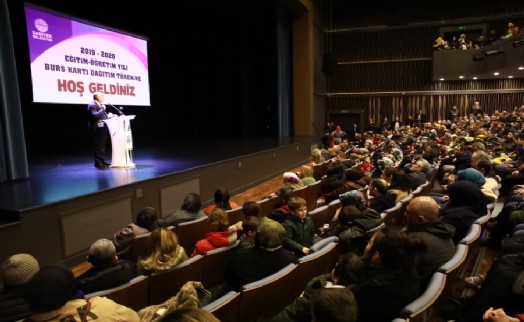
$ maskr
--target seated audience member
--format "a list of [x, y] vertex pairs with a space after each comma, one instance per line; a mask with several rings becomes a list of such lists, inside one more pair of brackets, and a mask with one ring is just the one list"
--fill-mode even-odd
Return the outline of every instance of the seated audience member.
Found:
[[486, 179], [482, 173], [477, 170], [473, 168], [468, 168], [463, 170], [458, 171], [455, 181], [459, 181], [466, 180], [475, 183], [481, 190], [481, 192], [484, 197], [486, 203], [491, 203], [495, 202], [498, 198], [490, 187], [485, 187]]
[[86, 294], [115, 287], [125, 283], [137, 276], [137, 268], [135, 263], [129, 260], [119, 260], [116, 254], [116, 250], [111, 240], [107, 239], [99, 239], [92, 244], [88, 253], [87, 260], [92, 266], [90, 269], [76, 278], [78, 288]]
[[370, 182], [369, 187], [369, 193], [371, 198], [369, 201], [369, 208], [373, 209], [380, 214], [386, 210], [392, 208], [396, 205], [396, 195], [388, 192], [388, 184], [386, 180], [381, 178], [375, 178]]
[[250, 248], [255, 246], [254, 238], [259, 224], [260, 224], [260, 218], [256, 216], [247, 216], [242, 222], [242, 230], [243, 234], [240, 236], [238, 248]]
[[313, 176], [313, 169], [311, 166], [307, 165], [303, 165], [301, 168], [302, 172], [302, 176], [300, 180], [304, 186], [307, 186], [312, 184], [316, 182], [317, 181]]
[[285, 231], [284, 227], [279, 223], [266, 217], [262, 218], [255, 235], [255, 247], [239, 249], [231, 256], [227, 264], [224, 277], [225, 284], [218, 287], [213, 293], [213, 299], [217, 298], [231, 290], [239, 291], [243, 285], [260, 280], [278, 271], [296, 260], [295, 255], [282, 247]]
[[165, 227], [157, 227], [151, 234], [147, 242], [147, 255], [138, 259], [138, 267], [146, 273], [156, 272], [169, 270], [187, 259], [188, 257], [185, 250], [178, 242], [178, 237], [174, 231]]
[[32, 255], [21, 253], [10, 256], [2, 263], [0, 275], [3, 285], [3, 289], [0, 295], [0, 321], [10, 322], [13, 321], [20, 321], [28, 317], [31, 312], [29, 305], [24, 298], [24, 293], [27, 285], [31, 279], [39, 270], [39, 263]]
[[[325, 289], [329, 290], [336, 289], [344, 289], [348, 291], [350, 286], [359, 282], [358, 277], [363, 266], [363, 261], [360, 256], [353, 253], [346, 253], [339, 256], [337, 263], [332, 271], [328, 273], [319, 275], [312, 278], [305, 287], [304, 292], [275, 316], [268, 320], [268, 322], [312, 321], [313, 310], [312, 312], [313, 304], [312, 299], [315, 293]], [[356, 302], [353, 298], [353, 304], [346, 308], [352, 312], [347, 321], [356, 321]], [[337, 310], [342, 310], [337, 305]], [[344, 312], [339, 311], [340, 315]]]
[[440, 214], [445, 222], [455, 227], [455, 233], [453, 237], [454, 244], [456, 244], [467, 235], [467, 233], [471, 225], [479, 218], [487, 214], [487, 209], [484, 198], [478, 186], [470, 181], [458, 181], [448, 186], [448, 192], [449, 200], [444, 207], [440, 209]]
[[221, 208], [215, 208], [209, 213], [210, 223], [210, 231], [204, 239], [199, 240], [196, 244], [191, 256], [194, 256], [198, 254], [203, 255], [209, 251], [221, 247], [230, 246], [237, 242], [238, 236], [238, 231], [242, 231], [242, 220], [230, 226], [229, 218], [227, 212]]
[[454, 256], [455, 252], [455, 245], [452, 239], [456, 229], [451, 225], [443, 222], [439, 214], [439, 207], [433, 198], [426, 196], [420, 196], [411, 200], [408, 204], [405, 215], [407, 220], [406, 229], [408, 236], [416, 236], [423, 240], [427, 247], [427, 252], [418, 257], [417, 264], [417, 271], [419, 275], [421, 283], [421, 292], [425, 289], [431, 277], [436, 270]]
[[341, 163], [333, 163], [327, 168], [327, 172], [326, 176], [321, 179], [321, 186], [320, 190], [323, 195], [327, 194], [342, 186], [345, 182], [345, 173], [346, 167]]
[[171, 215], [164, 220], [166, 224], [172, 226], [176, 226], [181, 223], [195, 220], [207, 216], [201, 209], [201, 199], [199, 194], [195, 193], [190, 193], [186, 195], [180, 208]]
[[357, 304], [354, 295], [348, 288], [335, 287], [333, 288], [328, 288], [320, 289], [313, 293], [310, 300], [312, 321], [319, 322], [353, 322], [357, 321]]
[[[341, 204], [342, 208], [336, 212], [334, 217], [327, 228], [328, 232], [333, 224], [340, 220], [344, 221], [348, 220], [349, 228], [342, 230], [339, 228], [338, 236], [340, 245], [344, 251], [350, 251], [362, 255], [369, 240], [376, 230], [382, 229], [384, 225], [383, 220], [379, 213], [374, 210], [367, 207], [365, 199], [359, 191], [350, 191], [340, 196]], [[328, 237], [323, 234], [322, 237]]]
[[366, 178], [360, 171], [351, 169], [345, 171], [345, 182], [339, 187], [328, 193], [324, 194], [324, 198], [326, 205], [333, 201], [339, 198], [340, 195], [353, 190], [359, 190], [364, 188], [367, 184]]
[[[246, 201], [242, 206], [242, 212], [245, 218], [252, 216], [257, 217], [261, 217], [261, 207], [257, 202], [253, 201]], [[264, 214], [265, 217], [268, 214]]]
[[130, 308], [121, 305], [106, 297], [95, 296], [87, 300], [83, 298], [82, 292], [77, 289], [75, 278], [71, 269], [63, 265], [50, 265], [43, 268], [32, 278], [27, 287], [24, 297], [29, 304], [32, 312], [28, 321], [37, 322], [86, 321], [97, 320], [101, 321], [114, 322], [126, 321], [127, 322], [140, 321], [138, 314]]
[[416, 190], [420, 185], [424, 184], [427, 180], [426, 173], [429, 171], [430, 165], [428, 161], [422, 158], [419, 158], [414, 160], [409, 169], [408, 175], [410, 180], [410, 186], [411, 190]]
[[499, 190], [501, 186], [499, 181], [497, 177], [492, 175], [492, 165], [490, 160], [486, 159], [482, 159], [475, 163], [475, 168], [483, 175], [486, 181], [484, 185], [483, 184], [483, 189], [490, 189], [496, 197], [495, 201], [497, 200], [500, 194]]
[[294, 190], [300, 189], [300, 188], [304, 187], [304, 185], [302, 181], [301, 182], [297, 174], [293, 172], [285, 172], [283, 175], [283, 187], [290, 187]]
[[513, 315], [523, 312], [524, 308], [524, 253], [510, 253], [500, 257], [494, 261], [478, 291], [464, 301], [463, 305], [455, 312], [455, 316], [446, 316], [446, 318], [453, 319], [459, 322], [473, 322], [480, 321], [487, 310], [492, 307], [502, 308], [508, 314]]
[[208, 217], [210, 213], [213, 209], [217, 208], [221, 208], [225, 210], [229, 210], [239, 208], [239, 205], [234, 202], [230, 201], [230, 196], [229, 191], [223, 188], [218, 188], [214, 193], [214, 204], [207, 206], [203, 211]]
[[388, 181], [389, 187], [388, 191], [396, 195], [396, 203], [403, 199], [407, 197], [411, 191], [411, 182], [409, 176], [402, 171], [394, 167], [385, 167], [383, 174], [384, 178]]
[[222, 322], [217, 318], [211, 313], [202, 308], [188, 307], [181, 307], [167, 313], [155, 322]]
[[357, 301], [358, 313], [357, 322], [371, 322], [392, 321], [406, 305], [410, 303], [419, 296], [419, 280], [416, 270], [416, 257], [425, 251], [425, 245], [419, 238], [409, 237], [399, 229], [394, 227], [387, 227], [374, 233], [363, 255], [364, 266], [360, 271], [359, 282], [350, 287]]
[[315, 243], [316, 239], [313, 222], [309, 216], [307, 216], [307, 204], [306, 200], [300, 197], [293, 196], [289, 200], [288, 204], [290, 212], [289, 216], [284, 220], [283, 225], [286, 230], [283, 243], [284, 248], [294, 252], [298, 257], [306, 255], [310, 253], [310, 247]]
[[290, 213], [289, 209], [288, 204], [289, 199], [293, 196], [293, 189], [290, 187], [282, 187], [279, 191], [277, 197], [279, 201], [274, 207], [270, 214], [268, 216], [269, 218], [278, 222], [282, 224], [289, 214]]
[[138, 214], [134, 223], [129, 224], [129, 225], [118, 232], [113, 236], [113, 242], [115, 245], [117, 253], [125, 253], [129, 248], [131, 244], [133, 239], [137, 236], [145, 234], [150, 232], [157, 227], [158, 221], [158, 217], [156, 209], [152, 207], [144, 207]]

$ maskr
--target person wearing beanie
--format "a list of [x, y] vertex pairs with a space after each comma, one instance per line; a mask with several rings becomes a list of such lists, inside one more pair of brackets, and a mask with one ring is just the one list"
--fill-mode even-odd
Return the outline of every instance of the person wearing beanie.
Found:
[[23, 297], [27, 284], [39, 270], [39, 263], [32, 255], [22, 253], [13, 255], [3, 262], [1, 268], [1, 280], [3, 284], [3, 290], [0, 294], [0, 321], [6, 322], [13, 321], [18, 321], [28, 317], [31, 311], [29, 305]]
[[283, 187], [290, 187], [294, 190], [300, 189], [300, 188], [304, 187], [304, 183], [300, 180], [297, 174], [293, 172], [285, 172], [283, 175]]
[[69, 267], [58, 264], [54, 264], [42, 268], [31, 280], [28, 284], [24, 296], [25, 300], [29, 303], [31, 310], [31, 314], [28, 318], [33, 322], [46, 321], [46, 322], [98, 320], [110, 322], [115, 321], [126, 321], [131, 322], [136, 321], [140, 321], [138, 314], [131, 309], [122, 305], [116, 303], [108, 298], [96, 296], [89, 299], [84, 299], [82, 292], [77, 289], [75, 278], [72, 271]]
[[218, 298], [223, 295], [232, 290], [239, 291], [243, 285], [260, 280], [278, 271], [288, 265], [297, 261], [295, 255], [282, 247], [285, 231], [284, 227], [278, 222], [264, 216], [260, 221], [255, 236], [255, 247], [239, 249], [230, 257], [225, 270], [224, 277], [225, 283], [211, 290], [212, 294], [212, 300]]
[[76, 278], [78, 288], [86, 294], [115, 287], [125, 283], [137, 276], [137, 267], [134, 261], [126, 260], [119, 260], [116, 254], [116, 249], [112, 241], [108, 239], [99, 239], [92, 244], [88, 252], [87, 260], [92, 266], [90, 269]]

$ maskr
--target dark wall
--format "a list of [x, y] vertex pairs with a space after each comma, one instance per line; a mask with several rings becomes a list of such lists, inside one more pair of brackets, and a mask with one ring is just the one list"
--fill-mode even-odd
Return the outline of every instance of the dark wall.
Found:
[[[45, 0], [36, 0], [32, 3], [85, 20], [150, 38], [148, 45], [151, 107], [124, 106], [125, 113], [137, 115], [132, 124], [135, 145], [164, 144], [175, 144], [177, 140], [201, 139], [207, 137], [224, 137], [277, 136], [266, 130], [269, 122], [272, 128], [277, 128], [275, 116], [267, 114], [267, 106], [276, 107], [276, 80], [275, 1], [260, 0], [244, 1], [176, 1], [174, 9], [168, 8], [166, 3], [161, 1], [149, 1], [139, 6], [128, 2], [115, 2], [111, 7], [121, 5], [122, 10], [109, 10], [106, 1], [96, 0], [80, 5], [75, 1]], [[86, 96], [86, 105], [36, 104], [32, 102], [29, 62], [22, 2], [17, 0], [8, 0], [14, 38], [27, 148], [28, 155], [57, 152], [62, 154], [64, 150], [91, 150], [86, 124], [85, 108], [91, 99]]]

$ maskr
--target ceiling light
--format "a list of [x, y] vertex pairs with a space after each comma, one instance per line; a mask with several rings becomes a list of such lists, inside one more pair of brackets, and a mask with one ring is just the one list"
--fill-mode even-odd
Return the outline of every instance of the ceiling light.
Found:
[[484, 52], [485, 56], [491, 56], [500, 54], [504, 53], [504, 50], [494, 49], [492, 50], [491, 50]]
[[498, 76], [499, 74], [499, 72], [494, 72], [493, 74], [494, 76]]
[[461, 75], [460, 74], [459, 79], [463, 79], [464, 77], [465, 76]]
[[479, 79], [477, 77], [473, 77], [474, 81], [475, 80]]

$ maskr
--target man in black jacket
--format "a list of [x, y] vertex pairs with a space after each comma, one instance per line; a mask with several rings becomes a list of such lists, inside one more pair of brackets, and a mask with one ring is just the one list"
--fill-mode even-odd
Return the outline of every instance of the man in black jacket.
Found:
[[427, 252], [421, 255], [417, 263], [417, 270], [419, 274], [421, 282], [420, 290], [424, 290], [434, 272], [447, 261], [452, 258], [455, 253], [455, 246], [452, 239], [456, 229], [451, 225], [443, 222], [439, 215], [439, 207], [436, 201], [432, 198], [428, 196], [420, 196], [411, 200], [406, 208], [407, 228], [408, 235], [413, 235], [422, 239], [427, 247]]
[[128, 260], [119, 260], [116, 254], [116, 250], [112, 241], [108, 239], [99, 239], [92, 244], [89, 251], [87, 260], [94, 266], [84, 273], [77, 277], [78, 288], [87, 294], [115, 287], [125, 283], [138, 275], [136, 264]]

